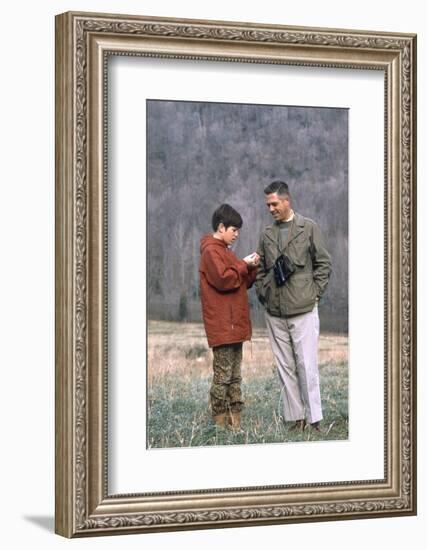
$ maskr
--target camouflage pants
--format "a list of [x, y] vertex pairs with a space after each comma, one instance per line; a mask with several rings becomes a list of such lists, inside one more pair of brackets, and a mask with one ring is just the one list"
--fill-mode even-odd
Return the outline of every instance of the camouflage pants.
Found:
[[210, 393], [210, 398], [212, 413], [213, 417], [230, 410], [234, 412], [241, 411], [243, 404], [241, 392], [241, 379], [242, 342], [234, 344], [229, 344], [213, 347], [213, 378]]

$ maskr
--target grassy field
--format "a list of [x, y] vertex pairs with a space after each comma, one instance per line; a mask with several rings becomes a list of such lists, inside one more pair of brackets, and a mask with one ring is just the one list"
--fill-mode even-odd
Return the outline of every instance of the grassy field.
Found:
[[348, 439], [348, 389], [347, 336], [322, 333], [319, 348], [319, 358], [323, 412], [324, 418], [322, 435], [310, 430], [299, 433], [289, 432], [289, 425], [284, 423], [281, 417], [280, 388], [267, 336], [264, 329], [254, 329], [252, 341], [243, 344], [242, 385], [245, 408], [242, 414], [242, 429], [240, 433], [234, 433], [228, 429], [218, 428], [212, 423], [208, 400], [212, 374], [212, 352], [207, 346], [203, 325], [194, 323], [178, 323], [149, 320], [148, 338], [148, 448], [161, 448], [237, 444], [281, 443], [289, 441], [338, 440]]

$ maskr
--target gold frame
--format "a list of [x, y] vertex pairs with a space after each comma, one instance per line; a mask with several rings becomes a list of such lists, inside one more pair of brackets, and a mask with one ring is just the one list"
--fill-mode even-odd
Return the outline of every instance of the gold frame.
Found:
[[[416, 514], [416, 184], [416, 35], [410, 34], [306, 28], [254, 24], [67, 12], [56, 17], [56, 511], [56, 532], [66, 537], [256, 525], [297, 522]], [[386, 228], [385, 297], [385, 478], [378, 480], [271, 487], [149, 494], [108, 495], [106, 437], [106, 290], [104, 269], [106, 260], [105, 205], [105, 177], [106, 57], [112, 54], [328, 67], [364, 68], [385, 71], [385, 222]]]

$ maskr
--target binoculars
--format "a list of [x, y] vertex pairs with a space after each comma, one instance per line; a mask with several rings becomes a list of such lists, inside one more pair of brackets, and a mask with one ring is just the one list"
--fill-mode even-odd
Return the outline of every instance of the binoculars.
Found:
[[276, 285], [280, 287], [284, 285], [287, 279], [293, 274], [295, 270], [295, 266], [292, 261], [286, 256], [282, 254], [276, 260], [274, 266], [274, 274]]

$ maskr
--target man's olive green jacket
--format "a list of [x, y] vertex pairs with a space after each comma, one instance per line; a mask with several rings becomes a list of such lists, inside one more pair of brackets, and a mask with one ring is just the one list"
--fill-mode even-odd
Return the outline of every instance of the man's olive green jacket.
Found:
[[[304, 313], [312, 310], [316, 302], [323, 294], [327, 286], [331, 271], [331, 257], [326, 249], [323, 237], [317, 224], [310, 219], [295, 213], [287, 242], [284, 248], [280, 251], [279, 244], [280, 228], [276, 221], [262, 232], [257, 253], [261, 256], [255, 285], [257, 294], [260, 301], [272, 316], [286, 316]], [[283, 286], [278, 287], [275, 282], [273, 266], [276, 260], [282, 253], [289, 257], [296, 267], [295, 272], [288, 278]]]

